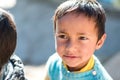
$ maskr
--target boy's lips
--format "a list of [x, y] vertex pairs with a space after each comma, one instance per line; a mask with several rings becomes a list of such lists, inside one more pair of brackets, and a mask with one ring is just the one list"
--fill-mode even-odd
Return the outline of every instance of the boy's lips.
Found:
[[71, 55], [63, 55], [63, 57], [68, 58], [72, 58], [70, 59], [75, 58], [79, 58], [79, 56]]

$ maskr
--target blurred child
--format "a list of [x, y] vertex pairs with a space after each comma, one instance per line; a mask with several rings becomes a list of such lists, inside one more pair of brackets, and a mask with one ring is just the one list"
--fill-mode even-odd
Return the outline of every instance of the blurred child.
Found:
[[94, 54], [95, 50], [97, 50], [101, 48], [106, 38], [105, 27], [105, 20], [106, 22], [105, 12], [100, 3], [95, 0], [68, 0], [60, 5], [56, 10], [55, 14], [54, 15], [54, 29], [56, 44], [56, 53], [51, 56], [48, 61], [46, 66], [47, 70], [46, 80], [113, 80], [104, 68], [98, 59]]
[[15, 23], [11, 14], [4, 10], [0, 8], [0, 80], [25, 80], [24, 72], [23, 68], [23, 64], [21, 60], [14, 54], [15, 46], [16, 48], [17, 36], [16, 27]]

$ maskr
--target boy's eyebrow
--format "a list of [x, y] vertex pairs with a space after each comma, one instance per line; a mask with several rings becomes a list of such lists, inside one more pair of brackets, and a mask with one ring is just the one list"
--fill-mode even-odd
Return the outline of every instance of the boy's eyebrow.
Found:
[[87, 33], [77, 33], [77, 35], [85, 35]]
[[66, 34], [68, 33], [62, 32], [57, 32], [57, 34]]
[[[91, 35], [88, 33], [77, 33], [77, 35]], [[67, 33], [63, 31], [59, 31], [56, 33], [60, 33], [67, 34]]]
[[91, 35], [88, 33], [77, 33], [77, 35]]

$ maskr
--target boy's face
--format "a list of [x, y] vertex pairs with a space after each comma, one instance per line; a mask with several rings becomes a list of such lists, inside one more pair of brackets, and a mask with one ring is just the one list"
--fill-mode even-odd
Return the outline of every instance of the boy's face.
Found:
[[95, 23], [93, 19], [91, 18], [86, 17], [84, 14], [76, 15], [71, 13], [69, 14], [68, 14], [64, 16], [58, 20], [56, 22], [56, 28], [55, 32], [56, 40], [56, 49], [58, 53], [62, 59], [64, 63], [69, 67], [67, 68], [71, 68], [73, 70], [78, 70], [85, 66], [90, 58], [93, 54], [95, 50], [100, 48], [104, 42], [104, 41], [106, 37], [105, 33], [102, 38], [98, 41], [98, 33], [96, 28], [95, 27]]

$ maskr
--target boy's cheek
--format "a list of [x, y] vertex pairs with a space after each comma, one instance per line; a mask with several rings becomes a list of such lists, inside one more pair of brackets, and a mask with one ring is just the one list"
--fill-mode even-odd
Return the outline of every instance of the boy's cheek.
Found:
[[61, 56], [63, 51], [61, 47], [57, 47], [56, 50], [56, 51], [59, 55], [60, 56]]
[[65, 45], [61, 43], [57, 43], [56, 47], [56, 51], [59, 53], [63, 52], [65, 48], [64, 46]]
[[56, 46], [59, 47], [63, 47], [67, 44], [63, 41], [57, 40], [56, 42]]

